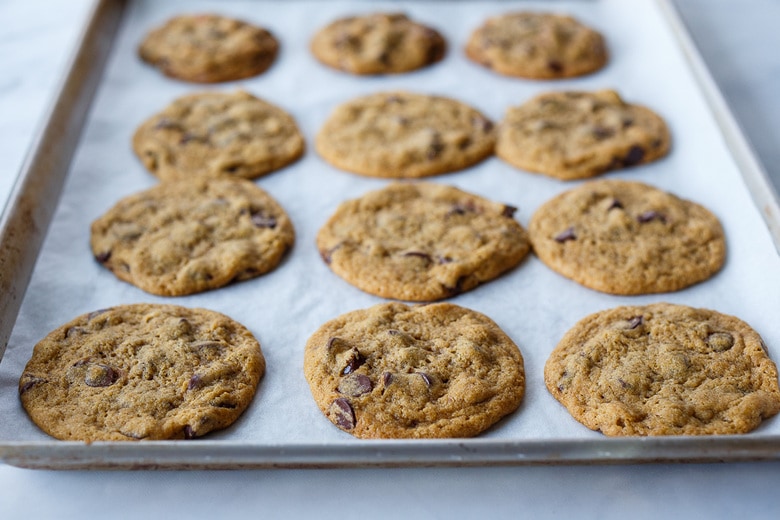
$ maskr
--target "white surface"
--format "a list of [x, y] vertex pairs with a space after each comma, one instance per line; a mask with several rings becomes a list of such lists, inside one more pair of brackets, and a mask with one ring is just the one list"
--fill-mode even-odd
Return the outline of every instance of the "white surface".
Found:
[[[638, 517], [681, 516], [688, 514], [730, 517], [740, 514], [749, 517], [774, 517], [780, 502], [774, 491], [779, 463], [712, 465], [659, 465], [607, 467], [499, 468], [337, 471], [285, 471], [162, 473], [82, 473], [27, 471], [0, 465], [0, 511], [36, 516], [83, 517], [85, 510], [111, 512], [112, 516], [132, 516], [172, 510], [178, 516], [213, 516], [226, 510], [238, 515], [273, 511], [281, 517], [283, 511], [312, 512], [324, 517], [389, 516], [444, 518], [490, 513], [493, 517], [515, 517], [520, 510], [530, 517], [559, 516], [576, 511], [579, 518], [587, 511], [600, 518], [619, 516], [629, 511]], [[32, 53], [31, 47], [41, 49], [43, 39], [24, 39], [24, 19], [32, 29], [40, 16], [18, 1], [6, 3], [20, 23], [14, 23], [15, 47], [36, 57], [34, 69], [55, 69], [63, 62], [48, 52]], [[38, 106], [29, 88], [4, 90], [19, 101], [2, 106], [2, 129], [17, 149], [26, 147], [30, 137], [6, 129], [7, 113], [27, 118], [33, 107], [25, 108], [25, 97]], [[63, 8], [65, 2], [51, 2], [45, 18], [65, 25], [79, 22], [78, 8]], [[44, 49], [63, 52], [68, 43], [68, 31], [50, 30], [50, 34], [61, 34], [58, 44]], [[746, 5], [758, 9], [773, 2], [753, 0]], [[724, 21], [732, 33], [738, 12]], [[23, 79], [29, 72], [17, 67], [15, 72]], [[0, 51], [5, 69], [7, 53]], [[765, 43], [755, 49], [777, 47]], [[769, 321], [772, 335], [779, 332]], [[748, 25], [742, 33], [756, 31]], [[524, 223], [529, 214], [518, 215]], [[8, 42], [4, 32], [0, 44]], [[452, 175], [452, 183], [461, 180]], [[717, 11], [708, 1], [707, 7]]]

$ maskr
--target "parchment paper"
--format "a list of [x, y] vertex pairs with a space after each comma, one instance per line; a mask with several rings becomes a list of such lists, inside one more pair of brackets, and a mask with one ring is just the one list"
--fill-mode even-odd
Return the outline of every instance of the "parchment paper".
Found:
[[[575, 421], [545, 390], [541, 371], [548, 355], [565, 332], [585, 315], [616, 306], [664, 301], [714, 309], [741, 317], [763, 335], [773, 359], [780, 360], [780, 327], [776, 324], [780, 303], [780, 262], [769, 234], [670, 31], [653, 1], [491, 2], [197, 2], [145, 0], [131, 6], [118, 39], [0, 369], [0, 441], [52, 440], [30, 422], [17, 400], [17, 382], [35, 344], [53, 329], [81, 314], [117, 304], [155, 302], [207, 308], [225, 313], [248, 327], [260, 341], [269, 367], [251, 407], [234, 426], [207, 438], [269, 443], [351, 443], [355, 439], [334, 427], [316, 408], [301, 369], [305, 341], [322, 323], [341, 314], [385, 301], [352, 287], [332, 273], [318, 256], [314, 243], [317, 230], [342, 201], [382, 187], [389, 181], [361, 177], [334, 169], [316, 155], [311, 142], [333, 107], [358, 95], [393, 89], [452, 96], [476, 107], [498, 122], [507, 108], [547, 90], [615, 88], [628, 100], [652, 107], [668, 121], [674, 138], [671, 156], [655, 163], [607, 175], [642, 181], [704, 204], [720, 217], [727, 235], [728, 259], [723, 271], [710, 280], [677, 293], [634, 297], [616, 297], [589, 290], [550, 271], [533, 255], [505, 276], [449, 301], [488, 314], [515, 340], [524, 355], [527, 380], [525, 400], [519, 410], [480, 437], [499, 439], [580, 439], [601, 437]], [[209, 88], [230, 91], [241, 87], [286, 109], [296, 118], [310, 146], [302, 161], [256, 181], [285, 207], [297, 229], [296, 245], [280, 268], [262, 277], [211, 292], [180, 298], [155, 297], [119, 280], [93, 260], [89, 245], [89, 224], [125, 196], [157, 183], [130, 151], [130, 136], [141, 122], [180, 95]], [[469, 35], [487, 16], [521, 8], [568, 12], [605, 34], [612, 58], [605, 70], [584, 78], [552, 82], [504, 78], [468, 61], [461, 52]], [[168, 79], [136, 59], [136, 46], [146, 32], [176, 14], [211, 11], [236, 16], [269, 28], [282, 43], [278, 60], [267, 73], [247, 81], [204, 87]], [[420, 72], [388, 77], [356, 77], [318, 65], [307, 48], [314, 31], [339, 16], [376, 10], [404, 11], [441, 31], [450, 45], [444, 61]], [[515, 217], [525, 226], [535, 209], [554, 195], [577, 185], [518, 170], [493, 157], [468, 170], [431, 178], [520, 208]], [[780, 418], [771, 419], [750, 435], [779, 434]]]

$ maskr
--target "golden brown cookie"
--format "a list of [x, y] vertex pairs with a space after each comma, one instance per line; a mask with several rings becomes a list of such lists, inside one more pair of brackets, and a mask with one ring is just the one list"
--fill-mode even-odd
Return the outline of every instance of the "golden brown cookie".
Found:
[[143, 123], [133, 135], [133, 149], [148, 170], [162, 180], [189, 179], [198, 176], [214, 177], [225, 174], [242, 178], [253, 179], [286, 166], [299, 158], [304, 152], [304, 140], [293, 118], [280, 108], [242, 91], [232, 93], [206, 92], [183, 96]]
[[616, 180], [600, 180], [589, 182], [560, 194], [544, 204], [534, 213], [529, 224], [529, 233], [534, 250], [540, 259], [553, 270], [589, 288], [612, 294], [631, 295], [676, 291], [707, 279], [719, 271], [725, 261], [726, 247], [723, 230], [717, 217], [703, 206], [641, 183]]
[[165, 182], [145, 191], [126, 197], [93, 223], [91, 229], [91, 248], [96, 259], [118, 277], [150, 293], [165, 296], [180, 296], [218, 288], [233, 282], [246, 280], [267, 273], [276, 267], [294, 242], [294, 228], [284, 209], [268, 194], [250, 181], [225, 177], [217, 179], [199, 179]]
[[454, 296], [495, 278], [519, 264], [531, 248], [526, 232], [513, 217], [516, 208], [488, 200], [453, 187], [426, 183], [394, 183], [384, 188], [343, 203], [318, 233], [317, 246], [323, 259], [336, 274], [360, 289], [382, 297], [413, 301], [431, 301]]
[[592, 92], [554, 92], [542, 94], [517, 107], [509, 108], [499, 127], [496, 154], [505, 161], [521, 169], [545, 174], [563, 180], [587, 178], [612, 170], [650, 162], [659, 159], [668, 153], [671, 141], [668, 129], [663, 119], [648, 108], [624, 102], [614, 90], [604, 90]]
[[434, 29], [413, 21], [402, 13], [375, 13], [367, 15], [353, 16], [336, 20], [317, 32], [311, 42], [311, 51], [319, 61], [333, 68], [360, 75], [403, 73], [422, 68], [439, 61], [444, 57], [446, 46], [444, 38]]
[[494, 124], [478, 111], [460, 102], [448, 98], [404, 92], [385, 92], [358, 98], [340, 106], [334, 111], [318, 133], [316, 140], [317, 151], [326, 161], [339, 168], [366, 176], [393, 178], [417, 178], [460, 170], [477, 163], [493, 153], [495, 141]]
[[125, 440], [191, 439], [231, 425], [250, 404], [265, 368], [265, 362], [258, 342], [244, 326], [217, 312], [169, 305], [136, 304], [119, 306], [82, 315], [54, 330], [36, 345], [19, 382], [19, 392], [22, 404], [34, 423], [50, 435], [59, 439], [84, 441]]
[[140, 45], [138, 51], [142, 60], [158, 68], [167, 76], [190, 82], [207, 83], [231, 81], [250, 77], [260, 74], [270, 67], [276, 57], [279, 46], [277, 41], [269, 31], [242, 21], [211, 14], [176, 16], [162, 26], [151, 31]]
[[604, 38], [596, 31], [584, 25], [571, 17], [549, 13], [523, 12], [513, 12], [490, 18], [472, 34], [465, 48], [466, 55], [472, 60], [502, 74], [531, 79], [557, 79], [585, 75], [601, 69], [609, 60]]
[[583, 319], [567, 332], [546, 363], [544, 373], [546, 385], [551, 394], [567, 408], [573, 417], [588, 427], [610, 436], [629, 435], [698, 435], [747, 433], [780, 411], [780, 392], [776, 367], [769, 357], [761, 337], [743, 321], [714, 311], [664, 303], [640, 307], [620, 307], [593, 314]]
[[422, 438], [467, 437], [477, 435], [517, 409], [523, 397], [525, 380], [522, 355], [516, 345], [493, 321], [478, 312], [447, 303], [411, 307], [398, 303], [386, 303], [348, 313], [324, 324], [307, 341], [304, 360], [304, 372], [318, 407], [337, 427], [359, 438]]

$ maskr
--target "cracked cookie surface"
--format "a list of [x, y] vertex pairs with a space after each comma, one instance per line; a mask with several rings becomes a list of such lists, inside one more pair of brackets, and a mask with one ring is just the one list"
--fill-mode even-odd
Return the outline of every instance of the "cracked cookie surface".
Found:
[[669, 152], [671, 138], [664, 120], [648, 108], [624, 102], [614, 90], [603, 90], [592, 92], [552, 92], [537, 96], [522, 105], [508, 109], [499, 127], [496, 154], [502, 159], [516, 167], [565, 180], [592, 177], [608, 171], [655, 161]]
[[91, 247], [96, 260], [120, 278], [150, 293], [165, 296], [180, 296], [222, 287], [230, 283], [257, 277], [274, 269], [293, 245], [295, 235], [292, 223], [282, 207], [268, 194], [250, 181], [239, 179], [224, 178], [164, 182], [145, 191], [126, 197], [91, 225]]
[[265, 362], [259, 343], [245, 327], [224, 315], [213, 311], [168, 305], [137, 304], [114, 307], [82, 315], [54, 330], [35, 346], [19, 382], [20, 400], [33, 422], [48, 434], [58, 439], [80, 441], [190, 439], [230, 426], [250, 404], [265, 369]]
[[525, 12], [514, 12], [490, 18], [481, 26], [473, 32], [465, 48], [466, 55], [472, 60], [504, 75], [533, 79], [559, 79], [589, 74], [602, 68], [608, 62], [608, 54], [603, 37], [596, 31], [584, 25], [571, 17], [549, 13]]
[[513, 217], [516, 208], [488, 200], [453, 187], [428, 183], [394, 183], [383, 189], [370, 192], [360, 198], [342, 203], [317, 235], [317, 246], [323, 259], [336, 274], [362, 290], [382, 297], [413, 301], [431, 301], [454, 296], [495, 278], [519, 264], [531, 248], [527, 233]]
[[213, 176], [224, 175], [252, 179], [279, 169], [295, 161], [304, 153], [304, 140], [293, 118], [282, 109], [243, 91], [231, 93], [209, 92], [186, 95], [176, 100], [163, 110], [142, 123], [134, 134], [132, 142], [135, 153], [149, 171], [162, 180], [188, 179], [198, 176]]
[[617, 180], [598, 180], [588, 182], [555, 197], [541, 206], [532, 216], [529, 225], [529, 234], [535, 253], [551, 269], [589, 288], [612, 294], [631, 295], [676, 291], [707, 279], [719, 271], [725, 261], [726, 245], [723, 230], [717, 217], [703, 206], [641, 183]]
[[269, 31], [242, 21], [211, 14], [176, 16], [161, 26], [149, 32], [139, 47], [138, 52], [142, 60], [156, 67], [167, 76], [190, 82], [203, 83], [212, 83], [230, 81], [256, 76], [268, 69], [277, 56], [279, 46], [277, 41]]
[[757, 332], [737, 318], [709, 310], [663, 303], [639, 307], [620, 307], [596, 313], [583, 319], [567, 332], [546, 362], [544, 373], [545, 383], [551, 394], [566, 407], [573, 417], [586, 426], [610, 436], [635, 435], [698, 435], [747, 433], [780, 411], [780, 393], [776, 366], [768, 356], [765, 345]]
[[337, 427], [359, 438], [422, 438], [467, 437], [477, 435], [517, 409], [524, 395], [525, 379], [522, 354], [512, 340], [489, 318], [472, 310], [446, 303], [410, 307], [400, 303], [387, 303], [345, 314], [322, 325], [307, 341], [304, 360], [304, 371], [315, 401], [322, 412]]
[[356, 74], [383, 74], [407, 72], [418, 69], [439, 61], [443, 58], [446, 47], [445, 40], [436, 30], [413, 21], [402, 13], [375, 13], [366, 15], [348, 17], [334, 21], [319, 31], [311, 41], [311, 50], [319, 61], [331, 67]]
[[460, 170], [477, 163], [493, 153], [495, 142], [495, 131], [493, 123], [478, 111], [463, 103], [449, 98], [403, 92], [387, 92], [360, 97], [337, 107], [317, 134], [316, 147], [320, 155], [328, 162], [338, 168], [366, 176], [393, 178], [417, 178]]

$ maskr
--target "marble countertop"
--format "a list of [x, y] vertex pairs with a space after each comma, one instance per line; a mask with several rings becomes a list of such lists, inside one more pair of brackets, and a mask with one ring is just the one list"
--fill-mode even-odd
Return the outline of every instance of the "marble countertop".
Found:
[[[150, 517], [165, 511], [180, 517], [217, 517], [261, 514], [350, 518], [358, 516], [428, 518], [478, 517], [487, 513], [493, 518], [515, 518], [520, 513], [531, 518], [558, 517], [574, 513], [577, 518], [657, 517], [776, 518], [780, 507], [780, 496], [776, 491], [780, 462], [756, 463], [594, 466], [333, 470], [286, 470], [215, 472], [60, 472], [24, 470], [0, 465], [0, 509], [5, 517], [82, 518], [96, 512], [114, 517]], [[780, 190], [780, 89], [780, 35], [775, 26], [780, 17], [780, 2], [771, 0], [676, 0], [679, 10], [714, 77], [775, 186]], [[0, 201], [4, 203], [59, 80], [93, 0], [5, 0], [0, 3], [0, 65], [0, 157]]]

